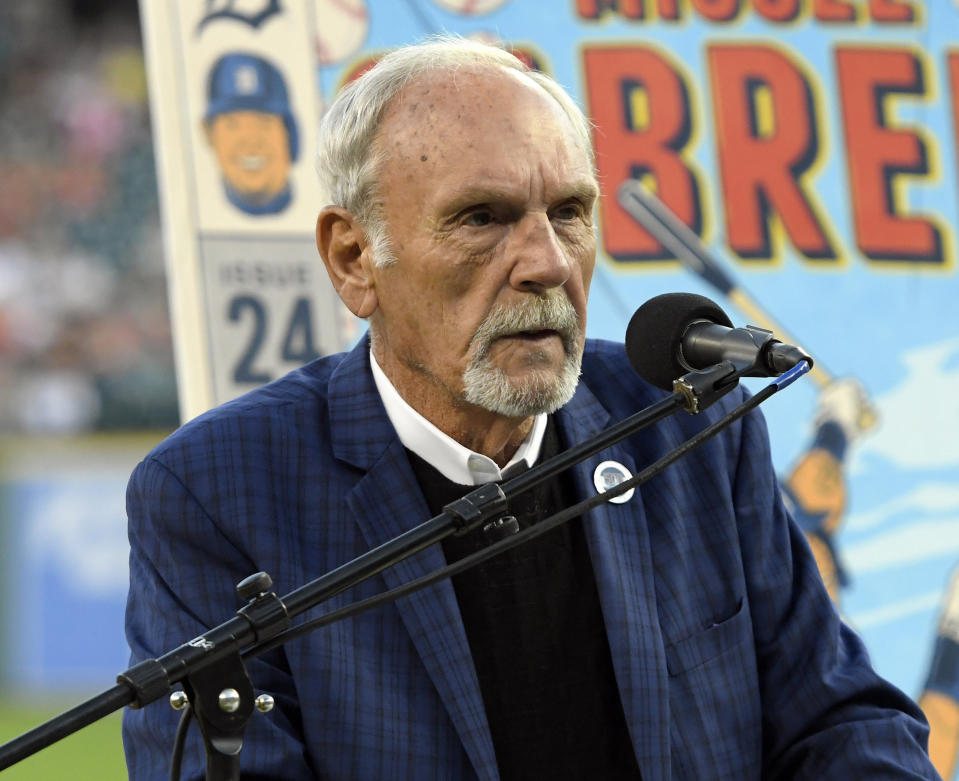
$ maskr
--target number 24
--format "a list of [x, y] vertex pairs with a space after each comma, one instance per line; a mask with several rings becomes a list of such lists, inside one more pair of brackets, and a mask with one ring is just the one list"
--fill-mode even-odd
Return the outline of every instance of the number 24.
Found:
[[[253, 327], [247, 344], [233, 370], [233, 381], [238, 384], [262, 384], [273, 379], [271, 374], [253, 369], [253, 364], [260, 353], [264, 344], [267, 330], [267, 309], [262, 300], [254, 295], [236, 295], [229, 303], [228, 317], [231, 322], [241, 321], [246, 311], [252, 314]], [[320, 353], [315, 349], [313, 337], [311, 300], [301, 296], [294, 301], [293, 310], [284, 333], [281, 360], [303, 364], [318, 357]]]

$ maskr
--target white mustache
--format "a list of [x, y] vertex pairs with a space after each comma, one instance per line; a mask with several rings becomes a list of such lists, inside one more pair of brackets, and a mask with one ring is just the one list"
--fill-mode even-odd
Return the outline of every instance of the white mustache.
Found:
[[580, 330], [577, 314], [569, 299], [563, 293], [549, 296], [533, 296], [525, 298], [518, 304], [510, 306], [500, 305], [491, 310], [477, 329], [471, 341], [475, 357], [480, 358], [487, 354], [492, 343], [499, 338], [527, 331], [555, 330], [560, 336], [568, 354], [577, 344]]

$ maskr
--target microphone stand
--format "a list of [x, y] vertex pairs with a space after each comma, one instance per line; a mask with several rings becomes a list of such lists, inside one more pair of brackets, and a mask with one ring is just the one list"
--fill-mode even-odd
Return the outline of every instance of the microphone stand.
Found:
[[280, 598], [269, 589], [273, 583], [266, 573], [256, 573], [237, 584], [238, 596], [247, 602], [232, 618], [158, 658], [145, 660], [118, 675], [116, 685], [0, 747], [0, 771], [127, 705], [138, 709], [166, 695], [174, 684], [182, 682], [202, 734], [207, 755], [206, 779], [239, 781], [239, 756], [246, 726], [257, 704], [240, 652], [252, 645], [266, 643], [289, 628], [291, 619], [405, 559], [455, 533], [468, 531], [504, 515], [510, 498], [682, 408], [694, 414], [708, 406], [734, 388], [743, 372], [727, 361], [704, 370], [691, 372], [678, 380], [676, 392], [606, 429], [591, 441], [582, 443], [501, 484], [487, 483], [446, 506], [439, 515]]

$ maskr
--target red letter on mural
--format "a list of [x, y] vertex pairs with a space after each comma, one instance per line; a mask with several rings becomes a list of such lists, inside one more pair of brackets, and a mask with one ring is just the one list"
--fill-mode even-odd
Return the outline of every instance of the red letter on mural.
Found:
[[753, 5], [756, 12], [764, 18], [770, 21], [781, 23], [794, 21], [798, 17], [800, 9], [800, 5], [799, 0], [753, 0]]
[[814, 17], [819, 21], [830, 22], [850, 22], [857, 20], [857, 12], [855, 7], [851, 3], [846, 0], [814, 0], [813, 13]]
[[679, 0], [658, 0], [657, 7], [657, 12], [660, 19], [664, 21], [679, 21], [680, 15]]
[[833, 259], [835, 255], [808, 194], [803, 189], [801, 177], [816, 159], [818, 147], [811, 88], [796, 64], [781, 52], [767, 46], [713, 45], [708, 50], [727, 235], [731, 249], [744, 258], [767, 258], [773, 255], [768, 226], [773, 213], [778, 215], [788, 235], [799, 251], [810, 258]]
[[729, 22], [736, 18], [740, 9], [740, 0], [692, 0], [693, 7], [699, 14], [709, 21], [718, 22]]
[[690, 109], [687, 89], [681, 77], [664, 56], [642, 46], [609, 48], [605, 47], [586, 48], [584, 52], [589, 114], [595, 123], [594, 142], [603, 196], [602, 219], [604, 246], [609, 255], [619, 260], [643, 260], [670, 257], [660, 244], [617, 204], [616, 195], [620, 183], [627, 178], [653, 178], [659, 198], [697, 233], [701, 233], [701, 216], [697, 180], [680, 156], [690, 136]]
[[869, 0], [870, 14], [873, 21], [892, 23], [913, 23], [916, 18], [916, 11], [909, 2], [899, 2], [899, 0]]
[[889, 128], [885, 110], [885, 97], [891, 93], [923, 95], [925, 91], [921, 64], [915, 54], [906, 50], [855, 48], [839, 48], [836, 52], [841, 102], [845, 129], [846, 152], [857, 244], [862, 252], [871, 259], [943, 263], [942, 238], [939, 229], [927, 219], [904, 216], [904, 208], [896, 199], [893, 184], [899, 174], [929, 174], [925, 142], [914, 132]]
[[627, 19], [639, 20], [644, 18], [644, 0], [576, 0], [576, 8], [579, 18], [594, 20], [599, 18], [607, 11], [617, 12]]

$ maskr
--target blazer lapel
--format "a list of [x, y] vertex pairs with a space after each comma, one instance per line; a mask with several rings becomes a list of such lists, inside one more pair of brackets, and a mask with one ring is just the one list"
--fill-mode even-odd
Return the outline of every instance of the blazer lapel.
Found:
[[[584, 515], [583, 522], [594, 570], [616, 677], [632, 741], [643, 778], [649, 780], [670, 778], [670, 759], [668, 685], [664, 650], [657, 610], [649, 534], [641, 491], [637, 490], [631, 499], [621, 504], [604, 503]], [[586, 441], [614, 421], [587, 388], [581, 384], [574, 399], [557, 414], [566, 447]], [[597, 494], [593, 478], [596, 467], [603, 461], [617, 461], [636, 475], [637, 467], [632, 452], [620, 443], [610, 447], [573, 468], [578, 496], [582, 499]]]
[[[368, 346], [364, 340], [343, 362], [330, 382], [330, 408], [334, 453], [340, 459], [368, 471], [348, 497], [348, 506], [371, 550], [428, 519], [430, 514], [402, 445], [388, 419], [372, 379], [367, 356]], [[396, 607], [454, 725], [481, 781], [498, 781], [495, 754], [472, 658], [452, 585], [448, 579], [396, 601]], [[437, 543], [381, 573], [389, 589], [435, 571], [446, 564], [441, 548]]]

